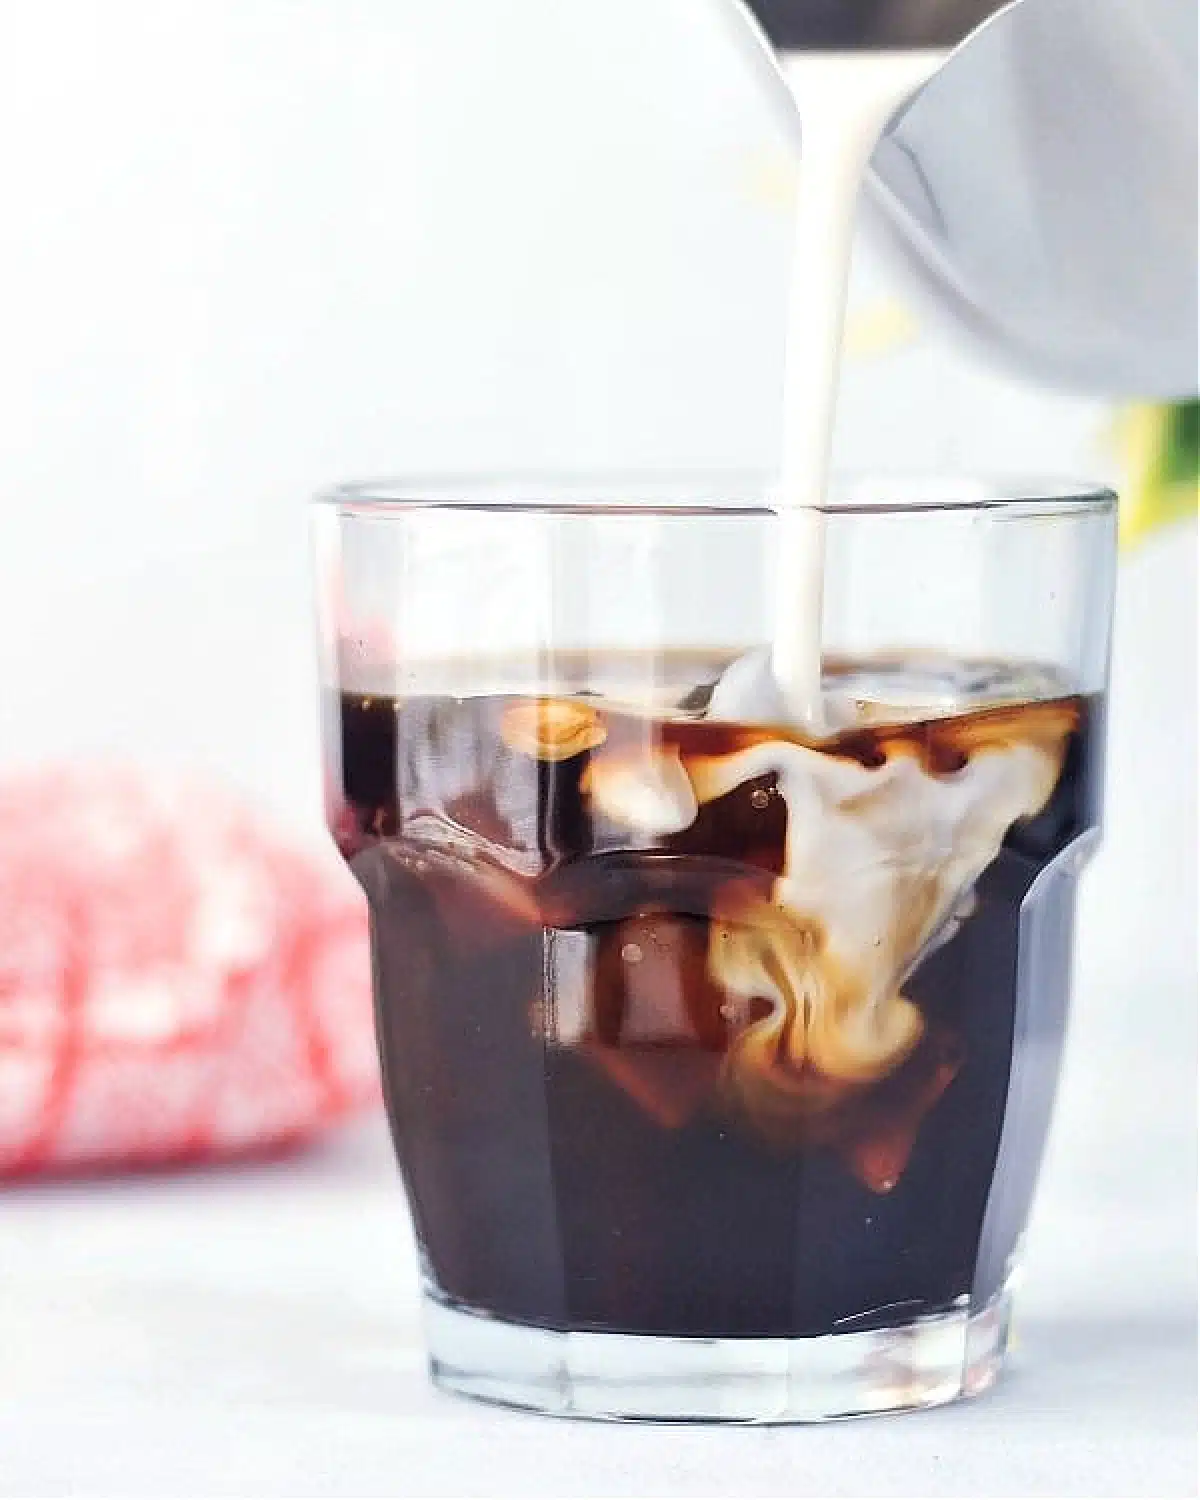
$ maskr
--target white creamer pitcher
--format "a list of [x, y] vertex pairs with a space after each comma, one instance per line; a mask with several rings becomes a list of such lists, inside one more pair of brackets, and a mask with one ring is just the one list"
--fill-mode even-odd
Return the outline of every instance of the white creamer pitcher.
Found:
[[[757, 24], [735, 27], [745, 42], [786, 69], [791, 58], [813, 51], [944, 50], [943, 62], [890, 120], [871, 158], [864, 197], [870, 224], [895, 252], [909, 279], [959, 325], [1032, 377], [1104, 393], [1165, 399], [1188, 396], [1197, 390], [1197, 10], [1194, 0], [746, 0], [744, 8]], [[763, 68], [766, 86], [785, 88], [778, 68]], [[803, 143], [805, 112], [802, 87], [796, 91]]]

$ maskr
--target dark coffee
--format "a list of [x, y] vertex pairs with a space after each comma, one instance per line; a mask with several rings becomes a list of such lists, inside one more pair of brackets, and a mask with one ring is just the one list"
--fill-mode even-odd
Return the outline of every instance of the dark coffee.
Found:
[[[1070, 694], [1038, 670], [922, 659], [830, 663], [828, 735], [706, 718], [709, 691], [725, 662], [696, 656], [648, 666], [629, 658], [630, 676], [660, 688], [652, 710], [642, 694], [572, 688], [622, 680], [622, 660], [555, 665], [558, 696], [343, 695], [335, 828], [370, 903], [379, 1033], [388, 1107], [428, 1274], [442, 1298], [499, 1316], [552, 1327], [711, 1336], [806, 1335], [887, 1325], [995, 1295], [1026, 1216], [1056, 1075], [1070, 942], [1073, 880], [1035, 880], [1096, 821], [1097, 700]], [[1023, 1135], [1001, 1135], [1011, 1090], [1021, 1084]]]

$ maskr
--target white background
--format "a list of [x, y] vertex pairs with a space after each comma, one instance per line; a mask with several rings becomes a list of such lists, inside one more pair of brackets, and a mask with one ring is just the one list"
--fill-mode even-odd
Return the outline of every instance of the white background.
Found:
[[[98, 750], [204, 765], [316, 838], [320, 831], [304, 497], [337, 478], [432, 469], [768, 466], [775, 452], [790, 143], [695, 0], [0, 0], [0, 767]], [[770, 1435], [551, 1427], [434, 1398], [420, 1378], [403, 1205], [376, 1125], [297, 1165], [148, 1183], [11, 1192], [0, 1200], [0, 1493], [703, 1493], [1184, 1494], [1195, 1487], [1195, 531], [1187, 526], [1154, 538], [1124, 563], [1116, 654], [1107, 846], [1084, 890], [1073, 1050], [1031, 1252], [1019, 1371], [989, 1402], [908, 1422]], [[1113, 472], [1100, 405], [1026, 388], [929, 329], [916, 345], [849, 366], [836, 439], [842, 465]], [[860, 244], [852, 297], [860, 311], [897, 289]]]

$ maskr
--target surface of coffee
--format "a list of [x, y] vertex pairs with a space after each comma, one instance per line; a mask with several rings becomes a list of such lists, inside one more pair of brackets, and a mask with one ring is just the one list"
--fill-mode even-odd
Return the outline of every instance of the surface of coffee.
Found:
[[1022, 1224], [1042, 1142], [1006, 1167], [1010, 1205], [983, 1256], [981, 1240], [1013, 1072], [1019, 962], [1065, 966], [1071, 902], [1037, 932], [1043, 953], [1021, 953], [1021, 904], [1041, 871], [1096, 821], [1093, 733], [1099, 706], [1039, 668], [914, 656], [825, 663], [825, 735], [817, 739], [776, 724], [716, 718], [737, 668], [717, 653], [556, 661], [554, 692], [532, 692], [518, 665], [492, 664], [486, 695], [470, 696], [447, 664], [407, 695], [342, 693], [336, 828], [371, 905], [380, 1040], [391, 1119], [430, 1276], [441, 1294], [465, 1305], [551, 1326], [705, 1335], [804, 1334], [867, 1326], [990, 1296]]

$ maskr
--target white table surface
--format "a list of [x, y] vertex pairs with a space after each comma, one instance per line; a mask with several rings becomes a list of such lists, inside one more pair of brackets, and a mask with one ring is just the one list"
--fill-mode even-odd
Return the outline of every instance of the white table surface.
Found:
[[[1160, 1496], [1196, 1494], [1195, 1141], [1192, 1123], [1194, 1006], [1179, 993], [1177, 1034], [1131, 1045], [1129, 1091], [1093, 1089], [1087, 1066], [1069, 1070], [1029, 1253], [1011, 1370], [993, 1392], [973, 1403], [902, 1417], [793, 1429], [715, 1429], [571, 1423], [481, 1407], [434, 1391], [426, 1381], [419, 1334], [412, 1241], [382, 1122], [365, 1121], [297, 1160], [232, 1171], [19, 1190], [0, 1201], [0, 1493], [7, 1495], [733, 1495]], [[1097, 1045], [1118, 1007], [1098, 1006], [1075, 1026], [1076, 1047]]]

